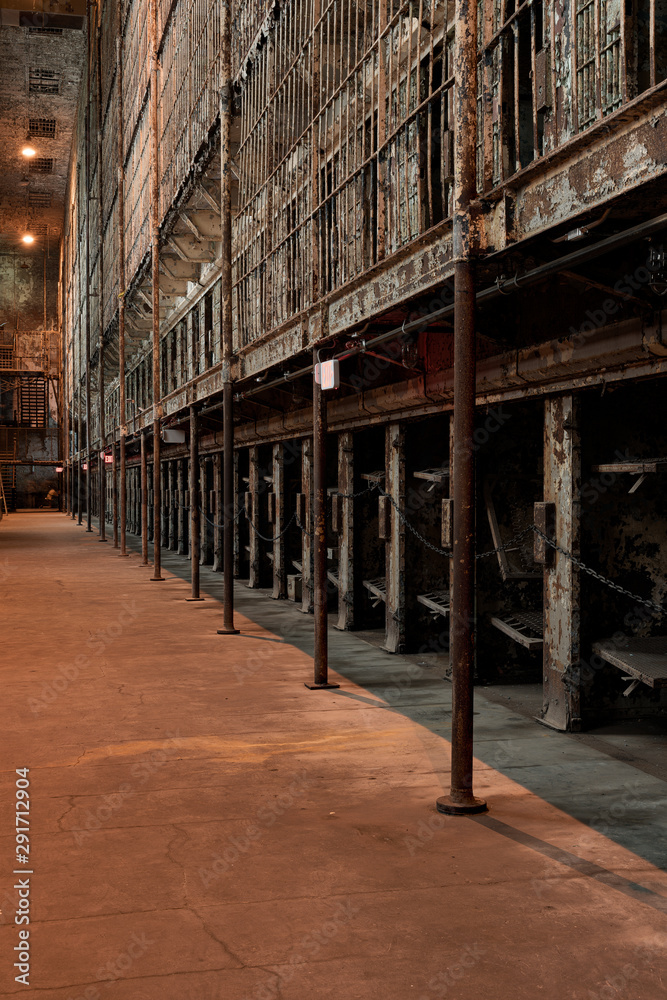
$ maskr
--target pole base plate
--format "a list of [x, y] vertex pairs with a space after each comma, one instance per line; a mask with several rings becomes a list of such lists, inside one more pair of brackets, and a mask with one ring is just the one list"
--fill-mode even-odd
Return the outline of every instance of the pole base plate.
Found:
[[164, 582], [165, 578], [161, 577], [154, 577], [156, 576], [149, 578], [150, 583], [151, 582]]
[[234, 627], [226, 628], [223, 627], [222, 629], [216, 630], [218, 635], [229, 635], [240, 634], [240, 630]]
[[336, 689], [340, 687], [340, 685], [336, 683], [324, 682], [326, 683], [304, 683], [305, 687], [311, 690], [324, 689]]
[[467, 815], [481, 813], [488, 810], [487, 804], [485, 800], [471, 796], [466, 801], [460, 802], [454, 802], [450, 796], [444, 796], [436, 799], [436, 807], [438, 812], [449, 815]]
[[203, 601], [206, 599], [202, 597], [191, 597], [186, 599], [185, 598], [186, 602], [198, 602]]

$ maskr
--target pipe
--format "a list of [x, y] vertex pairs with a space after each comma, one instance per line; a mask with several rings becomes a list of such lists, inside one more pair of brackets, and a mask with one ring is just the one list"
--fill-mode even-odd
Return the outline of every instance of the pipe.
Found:
[[473, 209], [476, 196], [477, 0], [456, 0], [454, 69], [455, 87], [453, 252], [455, 260], [454, 283], [454, 339], [453, 492], [453, 543], [450, 627], [452, 675], [452, 753], [450, 795], [437, 799], [437, 811], [456, 815], [483, 812], [487, 804], [473, 795], [473, 722], [475, 515], [474, 450], [475, 392], [476, 387], [474, 258], [476, 240]]
[[193, 601], [204, 600], [200, 596], [200, 577], [201, 529], [200, 506], [198, 436], [199, 430], [197, 409], [193, 404], [190, 409], [189, 432], [190, 436], [189, 463], [190, 525], [191, 596], [188, 600]]
[[161, 568], [161, 488], [160, 445], [162, 407], [161, 402], [160, 342], [159, 245], [159, 153], [157, 88], [158, 84], [157, 17], [157, 0], [151, 0], [148, 19], [149, 47], [151, 62], [150, 106], [150, 174], [152, 281], [152, 379], [153, 401], [153, 575], [150, 580], [157, 582], [162, 581]]
[[142, 565], [148, 565], [148, 501], [147, 492], [148, 474], [147, 463], [146, 432], [142, 431], [140, 437], [140, 459], [141, 463], [140, 476], [141, 502], [141, 534], [142, 556]]
[[231, 70], [231, 23], [230, 0], [221, 0], [220, 29], [220, 76], [221, 82], [220, 97], [221, 250], [220, 319], [220, 338], [222, 358], [223, 400], [223, 625], [217, 634], [238, 634], [234, 624], [234, 477], [234, 460], [233, 387], [231, 369], [233, 349], [232, 302], [232, 270], [231, 127], [232, 105]]
[[[99, 321], [98, 356], [98, 383], [99, 431], [101, 451], [105, 451], [106, 443], [105, 399], [104, 322], [104, 269], [103, 194], [102, 175], [103, 155], [102, 136], [101, 29], [100, 6], [98, 2], [97, 9], [96, 53], [97, 57], [97, 109], [98, 113], [97, 130], [97, 194], [98, 216], [98, 299]], [[106, 463], [102, 457], [99, 463], [99, 542], [106, 542]]]
[[[327, 409], [326, 398], [319, 383], [313, 380], [313, 516], [312, 521], [313, 543], [313, 594], [314, 616], [314, 679], [312, 684], [306, 683], [308, 689], [336, 688], [340, 685], [328, 683], [328, 644], [326, 542], [326, 455]], [[313, 348], [313, 366], [317, 363], [318, 350]]]

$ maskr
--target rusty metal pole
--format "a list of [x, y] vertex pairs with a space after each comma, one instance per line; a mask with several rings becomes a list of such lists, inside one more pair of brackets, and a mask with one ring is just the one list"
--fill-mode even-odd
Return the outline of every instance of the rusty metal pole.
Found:
[[187, 601], [200, 601], [204, 600], [200, 595], [200, 558], [201, 544], [200, 495], [199, 482], [198, 415], [196, 407], [192, 404], [189, 411], [190, 415], [189, 426], [190, 439], [189, 472], [190, 524], [191, 597]]
[[475, 287], [473, 261], [476, 243], [472, 213], [477, 191], [476, 174], [477, 22], [477, 0], [456, 0], [454, 76], [455, 80], [454, 147], [454, 200], [453, 233], [455, 299], [454, 322], [454, 372], [453, 538], [451, 625], [452, 694], [452, 754], [450, 795], [437, 799], [437, 811], [456, 815], [483, 812], [487, 804], [473, 795], [473, 723], [475, 514], [474, 459], [474, 430], [476, 375], [475, 346]]
[[112, 468], [112, 506], [113, 528], [113, 548], [117, 549], [119, 545], [118, 520], [118, 453], [115, 439], [112, 443], [112, 455], [113, 459]]
[[149, 49], [151, 64], [150, 103], [150, 176], [152, 276], [152, 379], [153, 401], [153, 575], [150, 580], [157, 582], [162, 581], [161, 568], [161, 476], [160, 458], [162, 405], [161, 400], [160, 333], [159, 243], [159, 160], [158, 103], [157, 0], [151, 0], [148, 19]]
[[[336, 688], [340, 685], [328, 682], [328, 644], [326, 542], [326, 456], [327, 410], [326, 398], [319, 383], [313, 378], [313, 513], [312, 522], [313, 544], [313, 594], [314, 616], [314, 681], [304, 685], [310, 689]], [[313, 349], [313, 368], [318, 362], [318, 351]]]
[[233, 349], [232, 295], [232, 270], [231, 127], [232, 108], [231, 25], [230, 0], [221, 0], [220, 99], [221, 217], [221, 282], [220, 305], [220, 337], [222, 352], [223, 376], [223, 625], [217, 634], [239, 634], [234, 624], [234, 438], [233, 413], [233, 389], [231, 368]]
[[91, 387], [90, 366], [91, 362], [90, 339], [90, 304], [91, 282], [90, 251], [90, 205], [91, 201], [90, 180], [90, 128], [92, 88], [91, 83], [91, 3], [87, 3], [87, 71], [86, 76], [87, 96], [85, 108], [84, 135], [85, 148], [84, 152], [85, 168], [86, 211], [85, 226], [86, 309], [85, 314], [85, 352], [86, 368], [85, 379], [86, 401], [86, 480], [85, 491], [86, 513], [86, 532], [92, 532], [92, 461], [91, 440], [92, 436], [91, 415]]
[[[101, 33], [100, 3], [96, 6], [97, 14], [96, 47], [97, 75], [97, 193], [98, 223], [98, 306], [99, 326], [98, 349], [98, 394], [100, 451], [104, 453], [106, 444], [105, 397], [104, 307], [104, 260], [103, 199], [102, 171], [103, 163], [102, 130]], [[99, 464], [99, 542], [106, 542], [106, 463], [101, 453]]]
[[142, 566], [148, 565], [148, 482], [147, 456], [146, 441], [146, 431], [142, 429], [140, 437], [140, 479], [141, 501], [141, 528]]
[[124, 201], [124, 171], [123, 102], [122, 98], [123, 82], [121, 4], [118, 8], [117, 61], [118, 99], [118, 191], [117, 197], [119, 245], [118, 257], [119, 261], [119, 287], [118, 292], [119, 304], [118, 327], [119, 378], [120, 467], [119, 486], [119, 517], [120, 557], [126, 557], [126, 521], [127, 517], [126, 420], [125, 349], [125, 297], [126, 293], [125, 276]]

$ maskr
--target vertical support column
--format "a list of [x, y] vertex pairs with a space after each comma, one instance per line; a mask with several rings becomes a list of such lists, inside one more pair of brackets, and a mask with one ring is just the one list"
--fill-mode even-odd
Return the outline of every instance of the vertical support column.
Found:
[[[241, 577], [241, 568], [244, 550], [240, 525], [240, 519], [236, 517], [237, 512], [242, 509], [243, 505], [240, 495], [239, 456], [239, 451], [234, 451], [233, 478], [233, 482], [234, 510], [235, 518], [233, 526], [233, 571], [235, 579]], [[224, 534], [223, 536], [223, 550], [224, 548]]]
[[160, 509], [161, 548], [167, 548], [169, 543], [169, 529], [170, 515], [168, 495], [168, 482], [170, 462], [161, 463], [160, 474], [160, 500], [161, 504]]
[[[390, 532], [385, 544], [386, 588], [386, 631], [384, 648], [393, 653], [404, 652], [406, 623], [405, 538], [405, 528], [394, 506], [390, 503]], [[403, 510], [405, 503], [405, 479], [404, 429], [400, 423], [393, 423], [387, 426], [385, 433], [385, 451], [386, 491]]]
[[190, 406], [189, 432], [190, 436], [189, 471], [190, 513], [190, 552], [191, 574], [191, 596], [188, 601], [199, 601], [204, 599], [200, 597], [200, 498], [199, 493], [200, 475], [198, 441], [199, 431], [198, 413], [195, 406]]
[[338, 525], [339, 547], [338, 574], [338, 619], [335, 627], [340, 630], [351, 630], [354, 626], [354, 567], [353, 548], [354, 526], [354, 502], [350, 497], [354, 492], [354, 436], [352, 432], [341, 432], [338, 436], [338, 492], [345, 495], [339, 502], [339, 513], [340, 521]]
[[[313, 509], [312, 524], [313, 546], [313, 594], [314, 616], [314, 681], [305, 685], [310, 689], [335, 688], [340, 685], [328, 682], [328, 645], [326, 544], [327, 540], [326, 523], [327, 500], [326, 473], [327, 403], [320, 384], [313, 379]], [[318, 361], [318, 350], [313, 348], [313, 368]]]
[[233, 348], [232, 287], [232, 216], [231, 129], [232, 106], [231, 25], [230, 0], [220, 0], [220, 105], [221, 247], [220, 339], [223, 365], [223, 519], [223, 625], [218, 634], [234, 634], [238, 632], [234, 625], [234, 507], [234, 446], [232, 366]]
[[[249, 448], [249, 484], [250, 506], [249, 519], [259, 528], [260, 523], [259, 512], [260, 495], [259, 490], [259, 449], [256, 445]], [[253, 589], [261, 586], [261, 554], [260, 541], [251, 524], [249, 530], [249, 579], [248, 586]]]
[[146, 443], [146, 430], [141, 430], [140, 445], [141, 449], [140, 453], [141, 469], [140, 478], [141, 500], [141, 532], [142, 554], [142, 565], [148, 565], [148, 498], [147, 494], [148, 486], [147, 454]]
[[276, 442], [273, 446], [272, 467], [275, 517], [272, 527], [274, 537], [273, 548], [273, 583], [272, 598], [277, 599], [285, 598], [287, 594], [287, 589], [285, 557], [285, 537], [282, 533], [285, 526], [285, 493], [284, 470], [284, 445]]
[[91, 76], [92, 54], [92, 6], [87, 4], [87, 30], [86, 34], [87, 50], [87, 63], [86, 78], [87, 96], [85, 108], [84, 133], [85, 148], [84, 152], [85, 168], [86, 213], [85, 224], [85, 284], [86, 290], [85, 323], [85, 358], [86, 370], [85, 374], [86, 410], [86, 532], [92, 532], [92, 479], [93, 475], [91, 442], [92, 436], [91, 405], [91, 375], [90, 370], [91, 360], [90, 339], [91, 335], [90, 324], [91, 273], [90, 260], [90, 207], [91, 201], [90, 178], [91, 162], [90, 151], [91, 107], [92, 97]]
[[117, 197], [118, 225], [118, 247], [119, 275], [118, 298], [119, 302], [118, 323], [120, 450], [119, 500], [119, 517], [120, 557], [127, 557], [126, 544], [127, 511], [126, 482], [126, 395], [125, 372], [125, 256], [124, 193], [123, 104], [123, 76], [121, 4], [118, 8], [117, 59], [118, 98], [118, 193]]
[[118, 518], [118, 454], [117, 445], [115, 441], [112, 444], [112, 455], [113, 459], [112, 468], [112, 506], [113, 528], [113, 548], [117, 549], [119, 545]]
[[157, 0], [150, 0], [148, 19], [149, 51], [151, 60], [150, 105], [150, 206], [152, 270], [152, 375], [153, 397], [153, 575], [150, 580], [158, 582], [162, 580], [161, 569], [161, 463], [160, 459], [162, 406], [161, 401], [160, 330], [159, 259], [159, 157], [158, 112]]
[[213, 571], [218, 572], [222, 569], [223, 561], [223, 540], [221, 523], [222, 497], [222, 457], [220, 453], [216, 453], [213, 457], [213, 489], [215, 500], [215, 504], [211, 516], [214, 523], [213, 532]]
[[456, 0], [454, 65], [455, 91], [453, 224], [454, 284], [454, 442], [452, 597], [450, 621], [452, 676], [452, 754], [450, 795], [438, 799], [436, 805], [440, 812], [457, 815], [485, 811], [486, 803], [473, 795], [473, 684], [474, 662], [474, 578], [475, 546], [474, 523], [474, 430], [476, 375], [475, 339], [475, 288], [473, 262], [478, 240], [475, 228], [477, 114], [477, 0]]
[[[544, 571], [543, 722], [552, 728], [563, 731], [578, 731], [581, 727], [580, 688], [577, 679], [577, 666], [580, 660], [580, 572], [570, 559], [555, 551], [552, 562]], [[556, 544], [578, 557], [580, 553], [580, 499], [581, 473], [579, 419], [579, 400], [571, 395], [546, 398], [544, 432], [544, 501], [555, 504]]]
[[[97, 130], [96, 134], [97, 150], [97, 171], [98, 265], [98, 282], [97, 286], [99, 326], [98, 339], [98, 394], [100, 450], [104, 452], [106, 445], [105, 395], [105, 354], [104, 331], [104, 253], [102, 179], [103, 166], [102, 143], [102, 86], [101, 30], [100, 9], [99, 4], [96, 8], [97, 14], [96, 49], [97, 75]], [[99, 489], [100, 493], [99, 514], [99, 541], [106, 543], [106, 464], [103, 457], [100, 457], [99, 470]]]
[[78, 328], [79, 350], [79, 369], [77, 373], [77, 381], [79, 381], [79, 389], [77, 393], [77, 414], [78, 418], [77, 439], [77, 525], [81, 527], [82, 521], [82, 452], [83, 430], [83, 423], [80, 388], [81, 364], [81, 353], [80, 344], [81, 334]]
[[312, 438], [308, 437], [302, 440], [302, 492], [304, 497], [305, 517], [302, 535], [302, 601], [301, 612], [310, 613], [313, 607], [313, 578], [312, 555], [312, 485], [313, 445]]
[[208, 541], [207, 522], [205, 514], [209, 506], [207, 486], [207, 461], [206, 458], [199, 460], [199, 494], [200, 522], [200, 565], [206, 565], [208, 560]]
[[176, 481], [177, 500], [178, 504], [177, 529], [177, 552], [183, 556], [186, 552], [186, 539], [184, 510], [185, 502], [185, 477], [182, 460], [178, 459], [176, 464], [177, 468]]
[[169, 550], [176, 550], [177, 546], [177, 525], [179, 509], [176, 504], [176, 493], [175, 489], [176, 479], [175, 461], [168, 461], [166, 464], [167, 486], [166, 493], [167, 515], [166, 519], [167, 533], [167, 546]]

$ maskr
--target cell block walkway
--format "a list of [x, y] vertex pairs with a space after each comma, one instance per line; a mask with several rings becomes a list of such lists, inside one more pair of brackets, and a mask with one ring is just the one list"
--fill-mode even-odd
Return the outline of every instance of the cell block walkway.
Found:
[[[667, 918], [667, 878], [660, 867], [667, 807], [663, 780], [477, 696], [477, 789], [492, 805], [487, 817], [447, 818], [435, 813], [434, 801], [448, 787], [450, 688], [433, 668], [371, 648], [349, 633], [330, 636], [339, 691], [309, 692], [311, 618], [238, 585], [240, 636], [218, 636], [220, 577], [204, 570], [205, 602], [190, 604], [185, 561], [165, 552], [165, 583], [153, 583], [135, 552], [126, 559], [60, 513], [13, 514], [0, 524], [0, 587], [3, 629], [0, 995], [59, 1000], [455, 1000], [561, 1000], [617, 996], [645, 1000], [664, 995]], [[30, 986], [15, 982], [14, 800], [16, 768], [29, 768], [31, 812]]]

